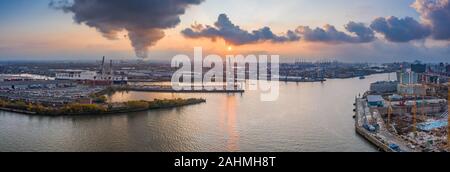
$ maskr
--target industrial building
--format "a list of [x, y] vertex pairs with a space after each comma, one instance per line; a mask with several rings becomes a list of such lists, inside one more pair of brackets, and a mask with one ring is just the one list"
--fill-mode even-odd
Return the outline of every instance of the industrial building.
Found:
[[400, 82], [392, 81], [380, 81], [378, 82], [372, 83], [370, 86], [370, 90], [372, 93], [381, 94], [388, 93], [392, 93], [397, 92], [398, 87], [399, 83]]
[[384, 105], [384, 100], [382, 96], [380, 95], [368, 95], [367, 98], [368, 105], [371, 107], [383, 107]]
[[53, 80], [53, 78], [45, 76], [29, 74], [0, 74], [0, 82], [17, 81], [26, 81], [43, 80]]
[[398, 87], [398, 94], [403, 95], [415, 95], [419, 96], [426, 95], [427, 93], [427, 87], [425, 85], [419, 84], [399, 84]]
[[77, 70], [57, 70], [56, 77], [57, 80], [96, 80], [97, 78], [97, 72], [93, 71]]
[[56, 70], [56, 80], [66, 80], [81, 81], [90, 84], [99, 84], [103, 85], [116, 84], [126, 84], [128, 80], [127, 76], [115, 75], [114, 73], [111, 60], [109, 67], [105, 67], [105, 57], [103, 57], [99, 73], [98, 71], [78, 70]]

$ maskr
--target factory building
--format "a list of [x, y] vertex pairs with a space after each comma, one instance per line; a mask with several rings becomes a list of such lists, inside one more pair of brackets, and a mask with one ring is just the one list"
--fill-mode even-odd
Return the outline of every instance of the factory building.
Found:
[[115, 75], [113, 69], [112, 65], [112, 61], [110, 62], [110, 66], [108, 67], [105, 66], [105, 58], [104, 56], [100, 67], [100, 71], [74, 70], [57, 70], [56, 76], [56, 80], [67, 80], [80, 81], [89, 84], [103, 85], [118, 84], [126, 84], [128, 80], [129, 79], [125, 76], [119, 75]]

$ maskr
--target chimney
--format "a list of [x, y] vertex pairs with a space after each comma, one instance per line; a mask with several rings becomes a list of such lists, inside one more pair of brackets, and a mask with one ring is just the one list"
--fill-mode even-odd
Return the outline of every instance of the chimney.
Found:
[[105, 71], [104, 65], [105, 63], [105, 56], [103, 56], [101, 67], [101, 74], [104, 75]]
[[113, 60], [110, 60], [110, 66], [109, 71], [110, 75], [113, 75]]

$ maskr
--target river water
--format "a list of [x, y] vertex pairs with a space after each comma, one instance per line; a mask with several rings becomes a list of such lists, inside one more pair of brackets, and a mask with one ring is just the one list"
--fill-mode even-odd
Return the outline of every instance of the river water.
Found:
[[243, 94], [201, 94], [195, 93], [189, 94], [122, 92], [109, 96], [109, 101], [146, 100], [152, 100], [156, 98], [205, 98], [207, 103], [168, 110], [162, 110], [105, 116], [85, 117], [36, 117], [0, 111], [0, 151], [153, 151], [250, 151], [322, 151], [331, 152], [335, 151], [354, 152], [377, 151], [374, 147], [356, 134], [354, 130], [353, 105], [355, 96], [368, 90], [370, 82], [388, 79], [388, 74], [371, 75], [363, 80], [357, 78], [349, 79], [335, 79], [322, 83], [280, 83], [280, 96], [278, 101], [272, 102], [261, 102], [259, 91], [249, 91]]

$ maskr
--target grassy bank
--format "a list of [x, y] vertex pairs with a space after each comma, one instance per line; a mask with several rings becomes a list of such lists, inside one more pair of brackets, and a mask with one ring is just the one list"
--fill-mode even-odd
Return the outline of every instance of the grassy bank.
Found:
[[99, 115], [132, 112], [144, 111], [156, 109], [162, 109], [173, 108], [191, 105], [198, 104], [206, 102], [206, 99], [163, 99], [165, 100], [143, 101], [132, 101], [120, 103], [113, 103], [91, 104], [77, 104], [79, 103], [70, 104], [59, 107], [54, 107], [44, 106], [40, 104], [26, 103], [22, 101], [16, 101], [0, 100], [0, 110], [8, 111], [27, 114], [33, 115], [52, 116], [82, 115]]

